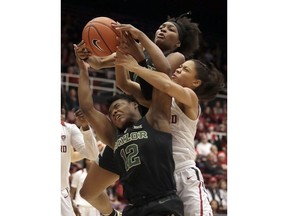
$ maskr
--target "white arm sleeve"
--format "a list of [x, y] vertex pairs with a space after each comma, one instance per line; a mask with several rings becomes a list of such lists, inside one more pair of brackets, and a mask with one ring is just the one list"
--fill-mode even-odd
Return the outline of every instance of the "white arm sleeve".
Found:
[[96, 160], [97, 156], [98, 158], [99, 151], [97, 145], [96, 140], [91, 129], [91, 128], [87, 131], [85, 131], [81, 132], [79, 128], [76, 125], [72, 124], [71, 129], [71, 145], [81, 154], [86, 158], [92, 160]]
[[90, 126], [89, 125], [89, 130], [85, 131], [84, 132], [81, 127], [81, 130], [81, 131], [83, 135], [85, 144], [87, 151], [89, 154], [90, 155], [88, 159], [93, 160], [95, 161], [98, 157], [99, 153], [98, 144], [97, 146], [97, 141], [92, 130]]

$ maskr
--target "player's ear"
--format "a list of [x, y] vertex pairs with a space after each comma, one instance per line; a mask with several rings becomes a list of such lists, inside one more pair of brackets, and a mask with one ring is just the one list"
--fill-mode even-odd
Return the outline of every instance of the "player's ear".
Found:
[[179, 40], [176, 44], [177, 47], [179, 48], [181, 46], [181, 42]]
[[202, 81], [198, 79], [197, 79], [192, 82], [193, 84], [194, 89], [195, 88], [199, 87], [202, 83]]

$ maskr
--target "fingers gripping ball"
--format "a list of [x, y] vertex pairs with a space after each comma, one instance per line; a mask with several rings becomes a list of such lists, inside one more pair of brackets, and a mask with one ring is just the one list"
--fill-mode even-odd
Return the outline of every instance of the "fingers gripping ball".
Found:
[[85, 42], [86, 46], [94, 55], [99, 56], [107, 56], [111, 54], [116, 51], [117, 42], [116, 37], [119, 33], [111, 26], [111, 22], [116, 22], [110, 18], [106, 17], [96, 17], [88, 22], [83, 29], [82, 34], [82, 38]]

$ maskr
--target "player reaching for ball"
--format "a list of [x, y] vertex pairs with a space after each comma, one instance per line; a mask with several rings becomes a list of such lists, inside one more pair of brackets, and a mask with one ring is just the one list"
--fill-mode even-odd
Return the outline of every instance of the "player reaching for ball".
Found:
[[[177, 18], [171, 18], [160, 26], [156, 33], [154, 42], [158, 45], [165, 54], [170, 64], [171, 68], [175, 71], [178, 66], [185, 61], [185, 57], [187, 58], [193, 54], [190, 54], [198, 48], [198, 36], [200, 32], [196, 24], [191, 22], [186, 16], [181, 16]], [[182, 158], [183, 162], [186, 154], [187, 156], [187, 150], [192, 152], [192, 158], [186, 162], [186, 169], [182, 161], [176, 160], [176, 172], [178, 177], [184, 174], [193, 172], [193, 178], [191, 177], [188, 183], [188, 186], [185, 179], [176, 178], [177, 184], [177, 188], [185, 206], [185, 215], [199, 215], [201, 212], [208, 216], [211, 208], [207, 201], [204, 183], [202, 175], [199, 169], [195, 166], [194, 155], [195, 157], [194, 141], [193, 143], [195, 131], [191, 132], [192, 137], [182, 138], [189, 143], [182, 143], [183, 149], [184, 150], [178, 149], [178, 153], [176, 152], [177, 157], [181, 157], [181, 152], [185, 152]], [[188, 130], [194, 130], [200, 114], [200, 110], [197, 118], [193, 120], [191, 119], [189, 124], [189, 119], [184, 112], [183, 108], [176, 110], [178, 110], [177, 116], [175, 113], [174, 117], [179, 117], [179, 121], [192, 127]], [[134, 95], [137, 93], [141, 95], [137, 89], [134, 91], [133, 87], [127, 85], [118, 80], [118, 85], [126, 92], [132, 91]], [[180, 140], [179, 134], [176, 133], [182, 130], [181, 129], [172, 127], [173, 140]], [[138, 30], [129, 25], [122, 25], [123, 28], [126, 28], [126, 31], [135, 31], [134, 34], [137, 34]], [[148, 64], [153, 67], [151, 60], [143, 62]], [[135, 86], [139, 89], [139, 85], [135, 82]], [[122, 75], [118, 77], [116, 73], [116, 79], [121, 78]], [[142, 55], [144, 60], [144, 55], [140, 53], [138, 56]], [[92, 57], [87, 60], [90, 61], [94, 58]], [[133, 48], [132, 44], [127, 47]], [[144, 89], [149, 88], [146, 84]], [[182, 36], [179, 37], [180, 30]], [[141, 63], [138, 57], [137, 61]], [[84, 191], [89, 194], [88, 190]], [[175, 50], [181, 51], [179, 53]], [[92, 182], [88, 183], [91, 185]]]
[[[130, 205], [126, 206], [123, 211], [123, 216], [143, 216], [152, 215], [157, 216], [168, 215], [183, 216], [183, 203], [176, 194], [176, 187], [174, 177], [174, 170], [175, 166], [172, 153], [172, 139], [169, 122], [170, 118], [171, 97], [159, 91], [155, 90], [153, 95], [151, 104], [146, 115], [143, 118], [140, 113], [138, 103], [130, 96], [123, 94], [111, 98], [109, 109], [109, 114], [110, 120], [102, 113], [94, 107], [92, 95], [89, 83], [88, 64], [78, 58], [76, 59], [80, 69], [80, 76], [78, 89], [79, 101], [81, 109], [99, 137], [103, 142], [114, 149], [114, 155], [119, 166], [120, 178], [123, 188], [124, 197], [129, 201]], [[156, 45], [152, 43], [153, 49], [157, 57], [157, 61], [163, 65], [163, 68], [167, 68], [168, 63], [165, 57], [161, 51]]]
[[[137, 64], [139, 68], [135, 66], [134, 58], [116, 63], [123, 65], [130, 71], [134, 72], [158, 89], [168, 94], [173, 97], [171, 111], [171, 132], [173, 136], [173, 154], [175, 162], [175, 177], [177, 185], [177, 192], [184, 203], [184, 215], [212, 215], [211, 207], [208, 200], [201, 171], [197, 168], [195, 162], [196, 156], [194, 144], [194, 139], [198, 120], [201, 112], [199, 104], [200, 100], [209, 100], [215, 97], [218, 91], [222, 89], [224, 84], [223, 79], [223, 75], [214, 67], [208, 67], [198, 60], [189, 59], [182, 64], [175, 71], [171, 77], [173, 81], [167, 75], [142, 67]], [[136, 39], [144, 45], [143, 38], [143, 33], [130, 25], [116, 24], [117, 29], [121, 29], [127, 33], [122, 35], [127, 37], [121, 42], [119, 48], [125, 52], [132, 47]], [[116, 78], [120, 87], [127, 93], [138, 96], [140, 91], [138, 84], [130, 80], [128, 74], [116, 74]], [[166, 38], [173, 35], [173, 29], [175, 32], [176, 26], [172, 27], [173, 22], [166, 24], [162, 32], [158, 32], [158, 39], [164, 44]], [[123, 54], [121, 58], [123, 61], [127, 56]]]

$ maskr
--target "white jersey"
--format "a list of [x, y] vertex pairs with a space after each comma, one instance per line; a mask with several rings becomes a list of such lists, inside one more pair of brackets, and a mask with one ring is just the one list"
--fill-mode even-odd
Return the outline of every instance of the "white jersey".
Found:
[[91, 160], [95, 160], [98, 156], [99, 151], [96, 142], [96, 140], [91, 129], [86, 131], [81, 130], [74, 124], [64, 122], [63, 125], [61, 123], [61, 190], [69, 187], [69, 178], [70, 172], [69, 174], [71, 159], [71, 153], [73, 148], [82, 155], [87, 158]]
[[192, 120], [187, 117], [182, 111], [176, 103], [174, 98], [172, 98], [171, 115], [171, 127], [172, 139], [173, 155], [175, 163], [175, 171], [174, 175], [177, 189], [177, 194], [183, 202], [184, 208], [184, 216], [197, 216], [201, 215], [206, 216], [212, 216], [212, 210], [208, 199], [206, 190], [204, 184], [204, 180], [201, 171], [197, 168], [195, 163], [196, 155], [194, 140], [197, 128], [197, 125], [201, 111], [200, 105], [198, 116], [196, 120]]
[[176, 103], [175, 99], [172, 97], [171, 116], [171, 132], [173, 137], [172, 139], [173, 155], [175, 163], [175, 170], [180, 169], [188, 165], [191, 166], [191, 165], [195, 166], [196, 153], [195, 150], [194, 140], [197, 128], [197, 125], [200, 113], [200, 105], [199, 108], [199, 112], [197, 120], [192, 120], [186, 116]]

